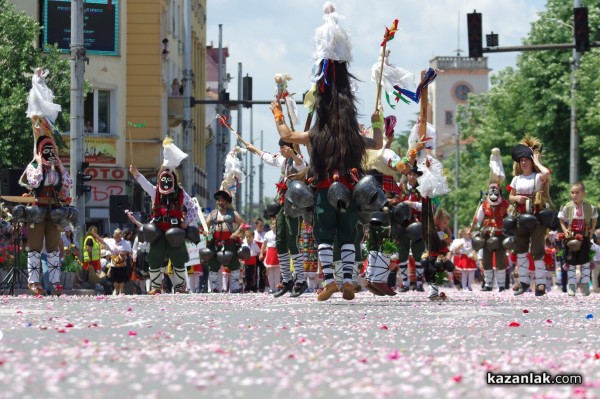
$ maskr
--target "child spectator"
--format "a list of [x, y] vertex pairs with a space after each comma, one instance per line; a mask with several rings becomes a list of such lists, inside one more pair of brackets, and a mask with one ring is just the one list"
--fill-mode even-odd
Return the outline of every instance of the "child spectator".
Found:
[[275, 228], [276, 220], [274, 217], [271, 221], [271, 229], [265, 234], [263, 243], [259, 257], [259, 260], [264, 262], [266, 269], [267, 279], [269, 286], [270, 293], [274, 293], [277, 292], [277, 287], [280, 280], [280, 269], [276, 246], [276, 241]]
[[568, 285], [567, 290], [569, 296], [575, 296], [577, 287], [576, 280], [576, 265], [580, 265], [581, 269], [581, 282], [583, 295], [586, 296], [590, 294], [589, 284], [590, 280], [590, 262], [589, 257], [591, 246], [590, 236], [595, 229], [598, 216], [597, 208], [584, 200], [586, 195], [584, 183], [577, 182], [571, 185], [570, 193], [572, 201], [568, 202], [561, 210], [558, 215], [566, 243], [565, 250], [565, 258], [566, 264], [564, 268], [568, 270]]
[[593, 237], [593, 241], [591, 245], [591, 250], [594, 251], [593, 263], [592, 272], [592, 288], [594, 293], [600, 293], [600, 285], [599, 281], [600, 271], [600, 229], [597, 229]]
[[260, 248], [256, 242], [254, 242], [254, 238], [255, 234], [253, 230], [249, 229], [245, 231], [245, 238], [243, 246], [247, 246], [250, 250], [250, 258], [243, 261], [245, 270], [244, 276], [245, 282], [244, 284], [246, 292], [257, 292], [257, 264], [258, 256], [260, 252]]

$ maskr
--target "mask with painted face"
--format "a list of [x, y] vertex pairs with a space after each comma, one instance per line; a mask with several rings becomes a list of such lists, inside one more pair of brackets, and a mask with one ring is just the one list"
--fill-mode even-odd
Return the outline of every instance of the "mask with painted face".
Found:
[[169, 195], [175, 192], [176, 184], [177, 184], [175, 174], [169, 170], [164, 170], [159, 174], [158, 179], [158, 190], [161, 195]]
[[496, 184], [491, 184], [488, 189], [488, 202], [492, 205], [499, 205], [502, 201], [502, 195], [499, 186]]
[[41, 139], [38, 143], [37, 150], [42, 159], [43, 166], [51, 166], [56, 161], [57, 157], [57, 153], [56, 148], [51, 138], [47, 137]]

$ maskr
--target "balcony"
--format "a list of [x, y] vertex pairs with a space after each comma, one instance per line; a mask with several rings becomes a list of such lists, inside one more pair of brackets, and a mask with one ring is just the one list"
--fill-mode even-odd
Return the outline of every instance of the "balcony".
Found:
[[169, 96], [167, 105], [168, 109], [168, 121], [169, 127], [175, 127], [179, 126], [182, 122], [183, 118], [184, 97], [178, 96]]

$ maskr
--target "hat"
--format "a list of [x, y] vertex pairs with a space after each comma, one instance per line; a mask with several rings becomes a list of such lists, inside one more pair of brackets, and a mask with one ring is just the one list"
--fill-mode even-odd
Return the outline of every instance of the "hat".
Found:
[[513, 161], [518, 163], [520, 159], [524, 157], [533, 160], [533, 150], [529, 147], [523, 144], [518, 144], [512, 148], [511, 152], [511, 156], [513, 160]]
[[215, 200], [219, 198], [222, 198], [226, 200], [227, 202], [232, 203], [232, 197], [230, 193], [228, 191], [224, 190], [219, 190], [213, 196]]
[[163, 167], [173, 170], [177, 168], [183, 159], [185, 159], [188, 155], [181, 150], [175, 145], [170, 137], [166, 137], [163, 141], [163, 157], [164, 159], [163, 163]]
[[498, 184], [502, 182], [505, 178], [505, 173], [502, 162], [500, 150], [499, 148], [493, 148], [491, 151], [489, 166], [490, 166], [490, 173], [488, 181], [489, 185], [494, 184]]
[[410, 170], [409, 169], [409, 173], [411, 172], [416, 173], [419, 177], [423, 175], [423, 172], [418, 170], [417, 161], [415, 161], [412, 166]]
[[111, 256], [111, 252], [105, 249], [101, 250], [101, 257]]
[[352, 62], [350, 38], [347, 32], [338, 25], [338, 21], [341, 17], [336, 11], [335, 4], [327, 0], [323, 7], [324, 16], [323, 17], [324, 23], [315, 30], [314, 39], [315, 47], [313, 57], [318, 65], [321, 60], [326, 59], [343, 62]]

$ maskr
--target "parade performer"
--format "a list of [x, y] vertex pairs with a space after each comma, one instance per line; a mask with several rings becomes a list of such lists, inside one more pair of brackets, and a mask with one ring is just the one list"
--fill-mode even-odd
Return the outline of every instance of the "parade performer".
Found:
[[233, 200], [232, 196], [227, 190], [221, 189], [214, 194], [213, 196], [216, 201], [217, 208], [211, 211], [206, 221], [209, 229], [207, 246], [216, 256], [211, 257], [208, 262], [209, 268], [209, 279], [212, 292], [221, 292], [221, 282], [219, 278], [219, 270], [224, 266], [228, 268], [231, 272], [231, 284], [230, 291], [233, 293], [240, 293], [240, 261], [237, 253], [241, 246], [244, 222], [238, 212], [234, 209], [232, 204]]
[[[276, 242], [277, 251], [282, 278], [283, 287], [273, 295], [279, 297], [292, 290], [291, 297], [300, 296], [308, 288], [305, 277], [303, 262], [303, 256], [298, 247], [298, 241], [300, 217], [292, 217], [285, 212], [284, 204], [289, 181], [306, 169], [307, 165], [300, 154], [295, 151], [292, 143], [287, 143], [279, 139], [280, 154], [272, 154], [259, 149], [250, 144], [246, 145], [247, 150], [259, 156], [266, 164], [279, 167], [281, 172], [280, 179], [277, 185], [277, 203], [281, 206], [276, 216], [277, 221]], [[292, 259], [296, 276], [295, 284], [292, 275], [290, 265], [290, 259]]]
[[[506, 249], [502, 244], [505, 238], [503, 231], [503, 220], [508, 214], [509, 202], [503, 198], [500, 186], [505, 177], [505, 174], [500, 155], [500, 149], [494, 148], [490, 157], [490, 170], [488, 190], [486, 199], [479, 207], [476, 213], [474, 225], [478, 232], [472, 232], [472, 236], [480, 235], [483, 252], [483, 257], [482, 261], [485, 285], [481, 291], [492, 291], [492, 283], [495, 278], [499, 288], [499, 291], [503, 291], [505, 286], [507, 261]], [[481, 249], [476, 245], [476, 250]], [[494, 263], [496, 268], [493, 268]]]
[[[417, 153], [425, 148], [425, 141], [420, 141], [416, 143], [415, 147], [409, 150], [407, 156], [403, 159], [390, 148], [394, 138], [394, 129], [397, 119], [393, 116], [389, 116], [384, 119], [385, 130], [384, 147], [380, 150], [367, 150], [365, 166], [368, 175], [374, 176], [388, 199], [388, 206], [391, 207], [403, 201], [401, 190], [396, 182], [400, 180], [403, 174], [410, 173], [411, 165], [416, 161]], [[410, 210], [407, 204], [402, 206], [406, 209], [397, 211], [403, 215], [398, 215], [402, 220], [392, 216], [387, 224], [387, 217], [381, 227], [371, 223], [368, 228], [368, 264], [365, 276], [366, 282], [364, 286], [375, 295], [397, 295], [388, 284], [389, 275], [395, 280], [396, 272], [390, 272], [390, 257], [381, 251], [381, 247], [387, 239], [396, 238], [390, 231], [394, 233], [401, 229], [396, 225], [409, 219]], [[385, 247], [390, 248], [389, 243]], [[392, 255], [396, 255], [395, 249]], [[405, 257], [408, 258], [408, 251]], [[397, 248], [396, 244], [393, 249]]]
[[197, 210], [191, 198], [179, 184], [176, 169], [182, 160], [188, 156], [175, 146], [168, 136], [163, 142], [163, 155], [164, 161], [157, 175], [157, 186], [152, 185], [138, 170], [135, 165], [130, 165], [130, 172], [138, 183], [150, 197], [153, 205], [150, 223], [144, 225], [144, 233], [147, 240], [150, 244], [146, 259], [149, 265], [150, 285], [149, 295], [161, 294], [162, 277], [161, 268], [166, 258], [170, 259], [174, 273], [172, 277], [173, 289], [175, 293], [187, 293], [185, 285], [185, 264], [189, 259], [185, 242], [185, 231], [197, 218]]
[[310, 181], [317, 191], [315, 205], [315, 219], [313, 232], [318, 246], [318, 256], [323, 272], [325, 287], [318, 297], [319, 300], [328, 300], [339, 289], [334, 279], [333, 258], [333, 246], [336, 239], [340, 245], [343, 270], [343, 299], [354, 300], [354, 288], [352, 281], [355, 257], [355, 241], [357, 218], [356, 207], [351, 198], [351, 191], [363, 172], [362, 162], [366, 147], [381, 148], [383, 119], [378, 110], [371, 115], [374, 133], [373, 139], [364, 139], [360, 132], [354, 93], [352, 89], [355, 78], [348, 72], [348, 64], [352, 59], [350, 42], [347, 33], [336, 23], [339, 17], [332, 2], [327, 2], [324, 6], [324, 24], [315, 31], [315, 57], [317, 69], [315, 99], [315, 125], [308, 131], [292, 131], [286, 124], [279, 101], [272, 102], [271, 109], [274, 115], [278, 132], [285, 142], [308, 145], [310, 155]]
[[595, 231], [598, 215], [597, 208], [585, 200], [586, 194], [583, 182], [577, 182], [571, 185], [570, 191], [571, 201], [567, 202], [561, 209], [558, 216], [563, 233], [560, 237], [565, 244], [565, 252], [564, 257], [566, 262], [565, 269], [568, 267], [568, 282], [567, 291], [569, 296], [575, 296], [577, 288], [576, 275], [576, 266], [580, 264], [581, 272], [581, 278], [580, 282], [583, 295], [586, 296], [590, 294], [589, 284], [591, 275], [590, 266], [591, 235]]
[[[522, 295], [529, 287], [530, 283], [528, 253], [530, 252], [534, 260], [536, 285], [535, 290], [535, 296], [544, 296], [546, 289], [545, 267], [543, 259], [545, 254], [545, 236], [547, 227], [538, 222], [536, 216], [543, 212], [552, 212], [553, 205], [549, 196], [550, 170], [541, 164], [541, 143], [537, 138], [527, 136], [511, 150], [511, 155], [513, 162], [513, 179], [510, 185], [510, 193], [509, 200], [513, 205], [510, 214], [517, 219], [517, 227], [515, 233], [515, 250], [517, 254], [517, 263], [520, 286], [514, 295]], [[511, 226], [507, 226], [506, 230]]]
[[[60, 230], [67, 225], [65, 218], [66, 213], [62, 207], [70, 203], [69, 192], [73, 182], [68, 172], [58, 157], [58, 152], [54, 138], [56, 133], [52, 125], [62, 107], [52, 102], [54, 97], [52, 91], [46, 86], [45, 79], [47, 72], [43, 72], [41, 68], [37, 68], [32, 77], [32, 88], [28, 97], [28, 104], [27, 115], [32, 121], [32, 127], [34, 135], [34, 159], [26, 168], [20, 180], [20, 184], [29, 189], [32, 196], [36, 199], [37, 205], [27, 206], [27, 216], [30, 223], [28, 239], [28, 288], [37, 295], [44, 295], [44, 290], [40, 282], [41, 268], [41, 253], [45, 242], [50, 283], [54, 294], [61, 295], [63, 291], [60, 281]], [[77, 220], [75, 212], [70, 212], [76, 217], [72, 219]]]
[[[409, 256], [411, 252], [416, 264], [416, 290], [423, 293], [423, 268], [421, 265], [420, 260], [425, 248], [421, 230], [420, 223], [422, 204], [422, 197], [418, 190], [418, 179], [423, 173], [419, 170], [415, 161], [413, 165], [400, 184], [401, 198], [402, 203], [410, 207], [410, 216], [397, 230], [393, 232], [393, 236], [399, 248], [399, 269], [402, 280], [402, 286], [399, 292], [407, 292], [410, 288], [410, 282], [408, 270]], [[396, 281], [396, 272], [390, 272], [390, 280]], [[408, 226], [412, 226], [410, 231], [407, 230]], [[412, 230], [417, 230], [413, 234]]]

